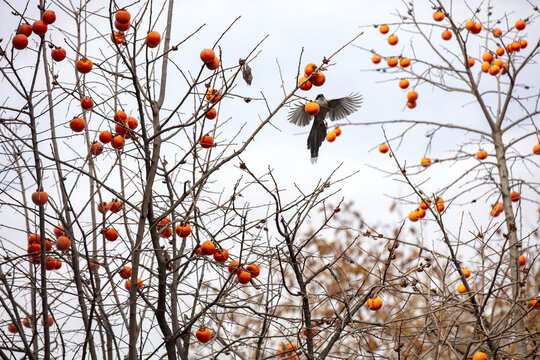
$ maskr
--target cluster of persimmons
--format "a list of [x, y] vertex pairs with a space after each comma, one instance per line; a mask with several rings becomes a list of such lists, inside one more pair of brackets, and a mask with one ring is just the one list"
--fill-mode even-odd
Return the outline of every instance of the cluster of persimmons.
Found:
[[[319, 87], [325, 84], [326, 78], [323, 72], [324, 68], [320, 67], [313, 63], [310, 63], [305, 66], [304, 71], [304, 75], [299, 79], [298, 84], [300, 89], [304, 91], [308, 91], [314, 86]], [[315, 115], [319, 113], [320, 109], [320, 105], [317, 102], [311, 101], [305, 104], [305, 111], [311, 115]], [[335, 127], [335, 129], [327, 134], [326, 139], [328, 142], [332, 142], [341, 134], [341, 130], [339, 127]], [[326, 58], [322, 63], [327, 63]]]

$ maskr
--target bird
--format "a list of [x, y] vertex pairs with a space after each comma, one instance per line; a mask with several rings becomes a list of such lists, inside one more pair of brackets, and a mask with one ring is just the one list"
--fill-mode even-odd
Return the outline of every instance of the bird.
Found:
[[307, 141], [307, 147], [311, 153], [311, 164], [317, 163], [319, 149], [327, 134], [327, 125], [325, 119], [328, 116], [333, 121], [342, 119], [358, 110], [362, 103], [362, 95], [354, 93], [345, 97], [329, 100], [326, 99], [323, 94], [318, 94], [315, 101], [319, 106], [319, 112], [313, 116], [305, 111], [305, 105], [298, 102], [288, 114], [288, 121], [298, 126], [306, 126], [314, 119]]

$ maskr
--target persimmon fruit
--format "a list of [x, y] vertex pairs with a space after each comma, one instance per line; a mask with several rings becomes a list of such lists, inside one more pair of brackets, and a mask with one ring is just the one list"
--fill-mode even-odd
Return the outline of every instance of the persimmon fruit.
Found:
[[26, 35], [22, 34], [18, 34], [13, 37], [12, 42], [13, 47], [18, 50], [22, 50], [26, 48], [28, 45], [28, 39]]
[[71, 245], [71, 241], [68, 237], [64, 236], [61, 236], [57, 238], [56, 244], [56, 248], [60, 251], [64, 251], [69, 249]]
[[35, 205], [42, 206], [46, 204], [48, 200], [48, 194], [44, 191], [35, 191], [31, 196], [32, 201]]
[[42, 20], [48, 25], [49, 25], [55, 22], [56, 18], [55, 12], [52, 10], [46, 10], [42, 15]]
[[89, 73], [92, 70], [93, 66], [92, 61], [88, 59], [84, 58], [79, 60], [76, 62], [76, 67], [77, 71], [83, 74]]
[[201, 328], [196, 331], [196, 337], [199, 342], [203, 343], [207, 343], [211, 338], [212, 333], [211, 332], [209, 329], [205, 328]]
[[308, 114], [313, 115], [317, 114], [318, 113], [320, 109], [319, 104], [318, 104], [315, 102], [308, 102], [305, 106], [305, 110]]

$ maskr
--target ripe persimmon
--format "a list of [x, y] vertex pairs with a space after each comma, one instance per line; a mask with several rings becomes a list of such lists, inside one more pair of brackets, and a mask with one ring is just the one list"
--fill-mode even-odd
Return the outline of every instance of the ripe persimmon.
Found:
[[27, 248], [27, 252], [28, 254], [32, 254], [39, 253], [41, 248], [40, 244], [38, 243], [32, 243], [34, 244], [30, 244]]
[[452, 32], [448, 30], [444, 30], [441, 34], [442, 39], [445, 40], [450, 40], [452, 37]]
[[441, 212], [443, 211], [445, 207], [443, 199], [439, 197], [440, 198], [437, 198], [436, 202], [436, 206], [438, 211]]
[[58, 225], [54, 227], [53, 232], [57, 239], [58, 238], [61, 236], [65, 236], [65, 234], [64, 229], [62, 225]]
[[443, 20], [445, 16], [443, 15], [445, 14], [440, 11], [438, 11], [433, 14], [433, 19], [436, 21], [441, 21]]
[[99, 140], [103, 143], [108, 143], [112, 141], [112, 134], [108, 131], [101, 131], [99, 135]]
[[482, 71], [487, 73], [489, 70], [491, 66], [489, 62], [483, 62], [481, 66], [481, 69]]
[[115, 20], [120, 23], [122, 24], [126, 24], [130, 22], [131, 16], [129, 12], [123, 9], [122, 10], [118, 10], [115, 15]]
[[40, 235], [36, 233], [37, 234], [30, 234], [28, 238], [28, 243], [29, 245], [35, 243], [40, 243]]
[[203, 49], [200, 54], [200, 59], [206, 64], [211, 63], [214, 59], [216, 56], [215, 57], [215, 52], [211, 49]]
[[88, 110], [92, 108], [93, 108], [94, 104], [92, 100], [88, 97], [83, 97], [81, 100], [81, 106], [84, 110]]
[[463, 275], [465, 278], [469, 278], [471, 274], [470, 270], [467, 268], [463, 268], [462, 271]]
[[212, 108], [207, 111], [206, 110], [205, 116], [206, 118], [211, 120], [216, 118], [217, 116], [217, 110], [214, 108]]
[[95, 142], [91, 144], [90, 152], [91, 154], [96, 156], [101, 154], [103, 151], [103, 144], [99, 142]]
[[239, 264], [239, 262], [237, 261], [232, 261], [228, 266], [228, 271], [231, 273], [235, 272], [235, 273], [241, 270], [242, 268]]
[[206, 135], [201, 138], [200, 143], [201, 147], [205, 148], [209, 148], [213, 146], [214, 142], [214, 141], [213, 137], [209, 135]]
[[398, 65], [398, 59], [395, 57], [391, 57], [387, 59], [387, 65], [390, 67], [394, 67]]
[[305, 75], [308, 76], [312, 75], [313, 73], [317, 71], [317, 65], [313, 63], [309, 63], [305, 68]]
[[116, 31], [114, 31], [111, 35], [110, 37], [112, 42], [118, 44], [122, 44], [125, 40], [125, 36], [123, 33]]
[[32, 323], [30, 318], [24, 318], [22, 321], [23, 326], [27, 328], [31, 328], [32, 327]]
[[515, 26], [517, 30], [521, 30], [525, 29], [526, 25], [525, 21], [524, 21], [520, 19], [521, 20], [516, 21]]
[[310, 80], [312, 84], [312, 85], [317, 87], [322, 86], [325, 82], [325, 75], [321, 72], [317, 72], [313, 74]]
[[104, 236], [107, 240], [111, 241], [115, 241], [118, 237], [118, 234], [116, 230], [112, 227], [108, 229], [104, 232]]
[[407, 101], [406, 106], [411, 109], [414, 109], [416, 106], [416, 102], [414, 101]]
[[518, 260], [520, 266], [524, 266], [526, 263], [526, 257], [523, 255], [519, 255]]
[[131, 278], [132, 272], [132, 268], [129, 266], [124, 266], [124, 267], [120, 269], [119, 273], [120, 277], [124, 279], [128, 279]]
[[524, 39], [523, 39], [519, 41], [521, 48], [522, 49], [526, 48], [528, 44], [526, 40]]
[[[52, 316], [49, 315], [48, 318], [48, 325], [51, 326], [54, 324], [54, 320]], [[45, 320], [43, 317], [41, 320], [41, 325], [44, 326], [45, 324]]]
[[220, 92], [216, 89], [209, 89], [206, 94], [206, 98], [209, 102], [214, 103], [218, 102], [220, 100], [221, 96]]
[[128, 22], [124, 24], [119, 22], [115, 20], [114, 23], [115, 28], [119, 31], [128, 31], [130, 27], [131, 23], [129, 22]]
[[12, 40], [12, 44], [15, 49], [21, 50], [25, 49], [28, 45], [28, 39], [26, 35], [22, 34], [18, 34], [14, 36]]
[[113, 138], [112, 143], [113, 148], [118, 149], [122, 149], [124, 145], [124, 138], [122, 135], [118, 135]]
[[57, 238], [56, 244], [56, 248], [60, 251], [64, 251], [69, 249], [71, 245], [71, 241], [68, 237], [64, 236], [61, 236]]
[[419, 220], [419, 214], [417, 210], [414, 210], [409, 213], [408, 217], [410, 221], [415, 222]]
[[419, 204], [419, 208], [424, 210], [428, 209], [431, 203], [432, 202], [428, 199], [423, 199], [425, 200], [421, 200]]
[[534, 146], [533, 149], [533, 153], [535, 154], [539, 154], [540, 152], [540, 144], [538, 144]]
[[476, 152], [476, 157], [481, 160], [486, 159], [488, 155], [487, 151], [483, 149], [481, 149]]
[[131, 130], [135, 130], [138, 126], [138, 120], [134, 117], [129, 117], [126, 123], [127, 125]]
[[490, 74], [493, 75], [497, 75], [500, 71], [500, 67], [497, 65], [491, 65], [489, 71]]
[[305, 106], [305, 110], [308, 114], [313, 115], [317, 114], [319, 112], [320, 108], [318, 103], [314, 102], [308, 102]]
[[426, 211], [424, 209], [420, 208], [419, 208], [416, 210], [420, 219], [424, 218], [426, 215]]
[[48, 199], [48, 195], [46, 192], [42, 191], [37, 191], [33, 193], [32, 193], [31, 197], [32, 201], [35, 205], [41, 206], [45, 205], [46, 202], [47, 204]]
[[249, 283], [252, 277], [251, 273], [247, 271], [243, 270], [240, 270], [237, 275], [237, 279], [239, 283], [244, 284], [245, 284]]
[[16, 325], [14, 323], [10, 323], [7, 328], [9, 332], [14, 334], [18, 333], [18, 331]]
[[332, 142], [335, 141], [336, 137], [336, 134], [333, 132], [329, 132], [326, 137], [326, 139], [328, 142]]
[[92, 61], [88, 59], [84, 58], [79, 60], [76, 62], [76, 67], [77, 71], [83, 74], [89, 73], [92, 70], [93, 66]]
[[216, 253], [216, 249], [214, 244], [212, 241], [208, 240], [204, 242], [203, 242], [201, 246], [201, 251], [203, 255], [213, 255]]
[[401, 58], [399, 62], [400, 66], [404, 68], [408, 67], [410, 64], [410, 59], [406, 58]]
[[[125, 288], [128, 290], [130, 290], [131, 286], [131, 279], [127, 279], [125, 283]], [[143, 287], [143, 283], [141, 279], [139, 277], [137, 280], [137, 286], [139, 289]]]
[[226, 262], [229, 256], [229, 254], [227, 250], [223, 248], [221, 249], [217, 249], [215, 253], [214, 252], [214, 257], [215, 261], [222, 263]]
[[219, 58], [218, 57], [214, 57], [214, 59], [209, 63], [207, 63], [205, 64], [208, 69], [213, 71], [219, 68], [220, 62]]
[[191, 228], [189, 224], [185, 223], [187, 224], [177, 224], [176, 229], [176, 231], [177, 235], [183, 238], [185, 238], [189, 236], [191, 232]]
[[474, 29], [475, 23], [471, 20], [469, 20], [465, 22], [465, 28], [470, 31], [472, 31]]
[[156, 31], [153, 31], [149, 32], [146, 38], [145, 43], [146, 43], [148, 47], [153, 48], [157, 47], [159, 44], [161, 40], [161, 35]]
[[389, 29], [389, 26], [385, 24], [379, 26], [379, 30], [381, 34], [385, 34], [388, 33]]
[[492, 66], [495, 65], [499, 67], [501, 70], [503, 66], [503, 61], [501, 59], [497, 58], [498, 59], [494, 59], [492, 63]]
[[373, 63], [376, 64], [380, 63], [381, 60], [381, 56], [379, 55], [373, 55], [372, 60]]
[[502, 30], [497, 28], [492, 31], [492, 32], [495, 38], [496, 37], [501, 37], [502, 35]]
[[75, 132], [82, 132], [84, 129], [86, 124], [85, 123], [84, 119], [80, 118], [73, 118], [70, 122], [69, 127]]
[[474, 34], [477, 34], [481, 32], [482, 28], [482, 27], [481, 23], [476, 22], [475, 24], [474, 22], [474, 26], [472, 30], [470, 31]]
[[117, 110], [114, 115], [113, 118], [115, 122], [121, 123], [125, 123], [125, 122], [127, 119], [127, 114], [122, 110]]
[[400, 79], [399, 86], [400, 88], [404, 89], [408, 88], [409, 84], [409, 81], [406, 79], [402, 79], [401, 81]]
[[511, 192], [510, 195], [512, 202], [518, 202], [520, 199], [520, 194], [517, 192]]
[[385, 153], [388, 152], [389, 148], [388, 145], [383, 143], [384, 144], [379, 145], [379, 150], [381, 153]]
[[56, 19], [56, 16], [53, 10], [46, 10], [42, 15], [42, 19], [47, 25], [54, 23]]
[[51, 56], [54, 61], [59, 62], [65, 59], [66, 55], [66, 50], [62, 48], [54, 48], [51, 52]]
[[482, 56], [482, 60], [486, 62], [490, 62], [493, 61], [494, 58], [492, 53], [485, 51], [487, 52], [484, 52]]
[[196, 331], [196, 337], [199, 342], [203, 343], [207, 343], [211, 338], [211, 332], [209, 329], [205, 328], [201, 328]]
[[20, 24], [16, 32], [16, 34], [22, 34], [26, 36], [27, 37], [31, 36], [32, 32], [32, 26], [31, 26], [28, 24]]
[[473, 356], [472, 360], [487, 360], [487, 355], [485, 353], [481, 352], [476, 352]]
[[465, 293], [467, 292], [465, 291], [467, 291], [465, 286], [464, 284], [460, 284], [457, 289], [458, 293], [462, 294]]
[[424, 159], [420, 160], [420, 165], [422, 165], [424, 167], [429, 167], [427, 166], [431, 165], [431, 159], [429, 158], [422, 158]]
[[111, 203], [103, 202], [102, 202], [98, 204], [97, 209], [100, 213], [105, 213], [109, 210]]
[[389, 36], [387, 40], [389, 44], [393, 46], [397, 44], [399, 40], [397, 35], [393, 35]]
[[337, 127], [332, 131], [335, 133], [336, 137], [341, 135], [342, 132], [340, 128], [338, 127]]
[[380, 310], [378, 309], [382, 308], [383, 303], [381, 298], [380, 297], [377, 297], [373, 298], [369, 298], [367, 301], [367, 305], [370, 310], [375, 311]]
[[252, 277], [256, 278], [257, 277], [258, 277], [260, 273], [260, 269], [258, 265], [254, 264], [250, 264], [245, 267], [245, 270], [251, 273]]
[[44, 35], [47, 31], [48, 28], [46, 23], [42, 20], [38, 20], [33, 23], [32, 28], [33, 32], [38, 35]]
[[299, 80], [298, 84], [299, 84], [301, 90], [307, 91], [311, 89], [312, 88], [312, 84], [311, 81], [307, 80], [306, 82], [306, 77], [301, 77]]
[[504, 48], [500, 47], [499, 46], [496, 50], [496, 54], [499, 56], [503, 56], [505, 52]]
[[418, 93], [416, 91], [412, 90], [407, 93], [407, 99], [410, 101], [416, 101], [418, 98]]

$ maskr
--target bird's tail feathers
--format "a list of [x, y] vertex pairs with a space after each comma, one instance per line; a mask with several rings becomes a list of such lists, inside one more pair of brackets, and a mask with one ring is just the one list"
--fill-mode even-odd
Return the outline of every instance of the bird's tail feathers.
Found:
[[322, 121], [314, 121], [309, 135], [307, 141], [307, 146], [309, 150], [310, 148], [312, 161], [317, 159], [318, 155], [319, 149], [326, 136], [326, 132], [327, 132], [325, 123]]

